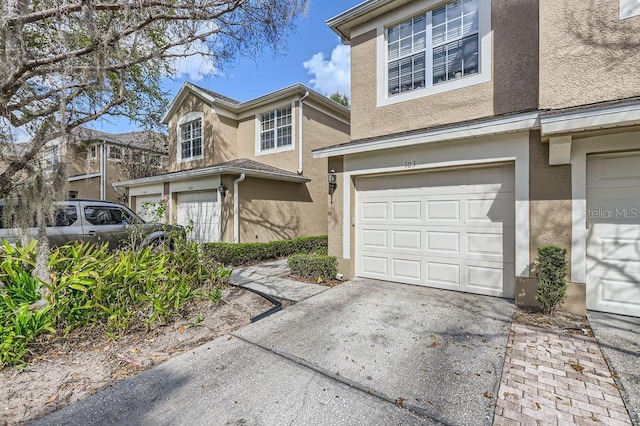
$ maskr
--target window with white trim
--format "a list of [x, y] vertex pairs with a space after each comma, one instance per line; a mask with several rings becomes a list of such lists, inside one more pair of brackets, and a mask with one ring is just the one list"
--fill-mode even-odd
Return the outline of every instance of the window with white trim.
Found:
[[180, 139], [180, 158], [183, 160], [192, 159], [202, 157], [202, 119], [198, 117], [198, 119], [179, 125]]
[[292, 105], [288, 106], [264, 113], [259, 115], [260, 128], [259, 135], [259, 142], [260, 151], [267, 151], [292, 146], [293, 142], [293, 124]]
[[390, 96], [435, 85], [466, 76], [479, 73], [479, 0], [456, 0], [388, 28], [386, 33], [387, 55], [387, 89]]
[[109, 146], [108, 158], [116, 160], [121, 160], [123, 155], [122, 150], [122, 148], [115, 146]]

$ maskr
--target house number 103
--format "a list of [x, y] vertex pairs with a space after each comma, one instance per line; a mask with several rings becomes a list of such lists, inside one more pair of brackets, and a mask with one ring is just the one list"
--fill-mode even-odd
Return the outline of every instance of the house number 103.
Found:
[[404, 163], [404, 167], [410, 169], [408, 168], [413, 168], [417, 166], [416, 161], [405, 161]]

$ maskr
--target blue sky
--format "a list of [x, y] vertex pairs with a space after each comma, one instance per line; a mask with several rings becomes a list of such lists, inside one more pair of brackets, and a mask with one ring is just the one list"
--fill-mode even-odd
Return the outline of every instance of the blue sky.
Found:
[[[275, 56], [269, 48], [265, 49], [261, 56], [251, 59], [240, 57], [217, 72], [215, 76], [204, 76], [200, 57], [182, 61], [178, 64], [181, 74], [173, 78], [165, 80], [165, 88], [173, 98], [185, 80], [241, 101], [246, 101], [299, 82], [306, 84], [323, 94], [329, 94], [339, 91], [346, 94], [350, 92], [350, 67], [349, 47], [341, 44], [339, 38], [326, 24], [326, 20], [335, 16], [360, 3], [363, 0], [310, 0], [308, 14], [299, 20], [295, 33], [289, 38], [287, 51]], [[127, 120], [111, 120], [94, 123], [93, 128], [114, 133], [138, 130], [138, 125]]]

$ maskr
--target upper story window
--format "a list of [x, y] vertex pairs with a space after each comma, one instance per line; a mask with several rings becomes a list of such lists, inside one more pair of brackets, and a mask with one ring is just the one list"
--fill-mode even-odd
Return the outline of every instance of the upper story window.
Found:
[[121, 147], [111, 146], [109, 146], [108, 158], [116, 160], [121, 160], [123, 156], [122, 149]]
[[180, 125], [181, 157], [183, 159], [188, 159], [194, 157], [200, 157], [202, 154], [202, 123], [200, 119]]
[[97, 145], [92, 145], [90, 148], [89, 158], [92, 159], [96, 159], [97, 157]]
[[177, 146], [178, 162], [189, 161], [203, 158], [203, 122], [204, 114], [201, 112], [191, 112], [179, 118], [177, 125], [177, 133], [178, 141]]
[[478, 73], [478, 42], [479, 20], [478, 0], [457, 0], [398, 24], [387, 30], [388, 62], [388, 92], [390, 96]]
[[57, 145], [52, 145], [45, 148], [43, 158], [43, 167], [46, 169], [50, 169], [57, 165], [60, 161], [60, 147]]
[[259, 123], [259, 152], [293, 149], [293, 110], [291, 104], [287, 106], [264, 113], [258, 115]]
[[393, 23], [385, 25], [383, 21], [376, 24], [378, 35], [378, 58], [377, 62], [378, 96], [378, 106], [382, 106], [491, 81], [491, 51], [492, 47], [491, 24], [491, 2], [476, 0], [459, 0], [451, 1], [434, 9], [427, 9], [432, 1], [422, 0], [395, 11], [389, 18]]

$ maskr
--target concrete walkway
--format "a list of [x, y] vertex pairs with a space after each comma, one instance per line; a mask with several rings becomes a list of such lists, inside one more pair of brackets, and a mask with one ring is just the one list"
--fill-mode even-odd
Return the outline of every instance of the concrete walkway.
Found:
[[233, 271], [230, 281], [231, 284], [257, 291], [279, 299], [294, 302], [299, 302], [323, 292], [329, 289], [329, 287], [296, 281], [287, 278], [290, 273], [286, 259], [275, 261], [242, 268]]

